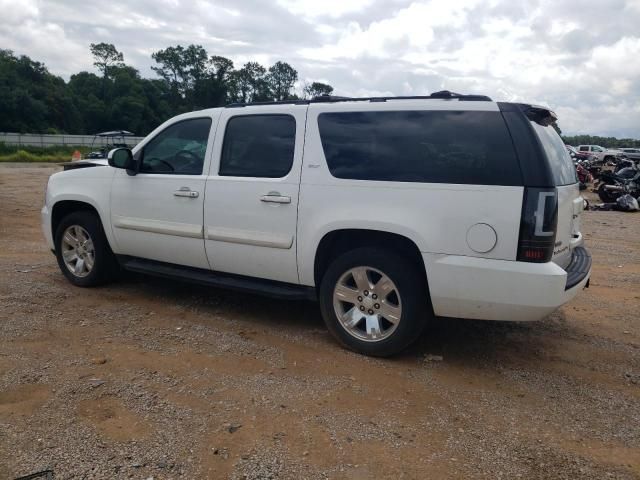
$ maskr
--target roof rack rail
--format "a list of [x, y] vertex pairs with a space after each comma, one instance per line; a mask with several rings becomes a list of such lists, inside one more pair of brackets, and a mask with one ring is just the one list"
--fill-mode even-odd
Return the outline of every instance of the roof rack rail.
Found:
[[427, 96], [399, 96], [377, 97], [349, 97], [325, 95], [317, 96], [312, 99], [305, 100], [297, 99], [279, 101], [259, 102], [237, 103], [228, 104], [225, 108], [236, 108], [248, 106], [277, 105], [282, 104], [307, 105], [313, 103], [325, 103], [348, 102], [362, 101], [363, 102], [384, 102], [392, 100], [418, 100], [447, 99], [463, 101], [493, 101], [490, 97], [484, 95], [466, 94], [461, 94], [443, 90], [444, 91], [435, 92]]
[[287, 104], [302, 105], [308, 105], [312, 100], [298, 99], [290, 99], [292, 100], [272, 101], [246, 102], [247, 103], [236, 102], [225, 105], [225, 108], [238, 108], [248, 106], [258, 106]]

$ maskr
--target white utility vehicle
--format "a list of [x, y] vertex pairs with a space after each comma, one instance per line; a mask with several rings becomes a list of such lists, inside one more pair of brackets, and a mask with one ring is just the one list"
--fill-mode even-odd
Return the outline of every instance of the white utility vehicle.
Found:
[[311, 100], [257, 104], [237, 104], [183, 114], [165, 122], [133, 149], [111, 150], [108, 160], [85, 162], [50, 177], [42, 214], [43, 231], [64, 275], [76, 286], [92, 286], [111, 280], [122, 269], [292, 299], [317, 298], [328, 329], [344, 345], [361, 353], [384, 356], [398, 352], [418, 337], [430, 316], [519, 321], [540, 320], [571, 299], [588, 283], [592, 260], [583, 245], [579, 222], [583, 204], [573, 165], [562, 141], [551, 125], [556, 116], [545, 107], [492, 101], [486, 96], [453, 94], [445, 91], [423, 97], [361, 98], [320, 97]]
[[596, 156], [597, 160], [607, 162], [614, 161], [620, 154], [620, 150], [616, 149], [608, 149], [604, 147], [597, 145], [579, 145], [577, 148], [579, 152], [583, 152], [590, 153]]

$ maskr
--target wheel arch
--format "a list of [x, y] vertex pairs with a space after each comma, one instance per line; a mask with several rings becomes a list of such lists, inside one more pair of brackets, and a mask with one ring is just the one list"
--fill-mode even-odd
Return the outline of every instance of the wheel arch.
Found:
[[320, 285], [321, 280], [332, 259], [348, 251], [362, 247], [377, 247], [385, 249], [390, 249], [413, 262], [417, 265], [426, 282], [427, 273], [422, 255], [416, 243], [407, 236], [396, 233], [381, 230], [358, 228], [345, 228], [331, 231], [325, 234], [319, 242], [315, 253], [313, 274], [316, 287]]
[[55, 238], [56, 231], [60, 223], [64, 217], [72, 213], [80, 211], [87, 211], [95, 214], [98, 218], [110, 246], [113, 250], [113, 244], [110, 233], [106, 227], [104, 220], [97, 207], [90, 202], [83, 199], [61, 199], [54, 203], [51, 209], [51, 226], [52, 238]]

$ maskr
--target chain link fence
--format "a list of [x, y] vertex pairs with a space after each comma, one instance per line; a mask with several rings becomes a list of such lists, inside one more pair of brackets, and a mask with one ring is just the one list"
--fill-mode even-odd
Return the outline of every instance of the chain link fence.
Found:
[[[0, 143], [7, 145], [39, 147], [64, 146], [85, 146], [89, 147], [93, 145], [99, 147], [106, 144], [107, 139], [91, 135], [39, 134], [30, 134], [10, 133], [0, 132]], [[132, 147], [139, 143], [145, 137], [124, 137], [124, 142], [128, 145]]]

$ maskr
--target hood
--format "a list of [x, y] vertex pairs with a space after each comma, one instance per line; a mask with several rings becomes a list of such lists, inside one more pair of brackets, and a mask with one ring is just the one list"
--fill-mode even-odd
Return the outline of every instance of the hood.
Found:
[[66, 163], [61, 164], [64, 170], [65, 171], [83, 168], [102, 166], [108, 166], [108, 159], [86, 159], [84, 160], [74, 161]]

